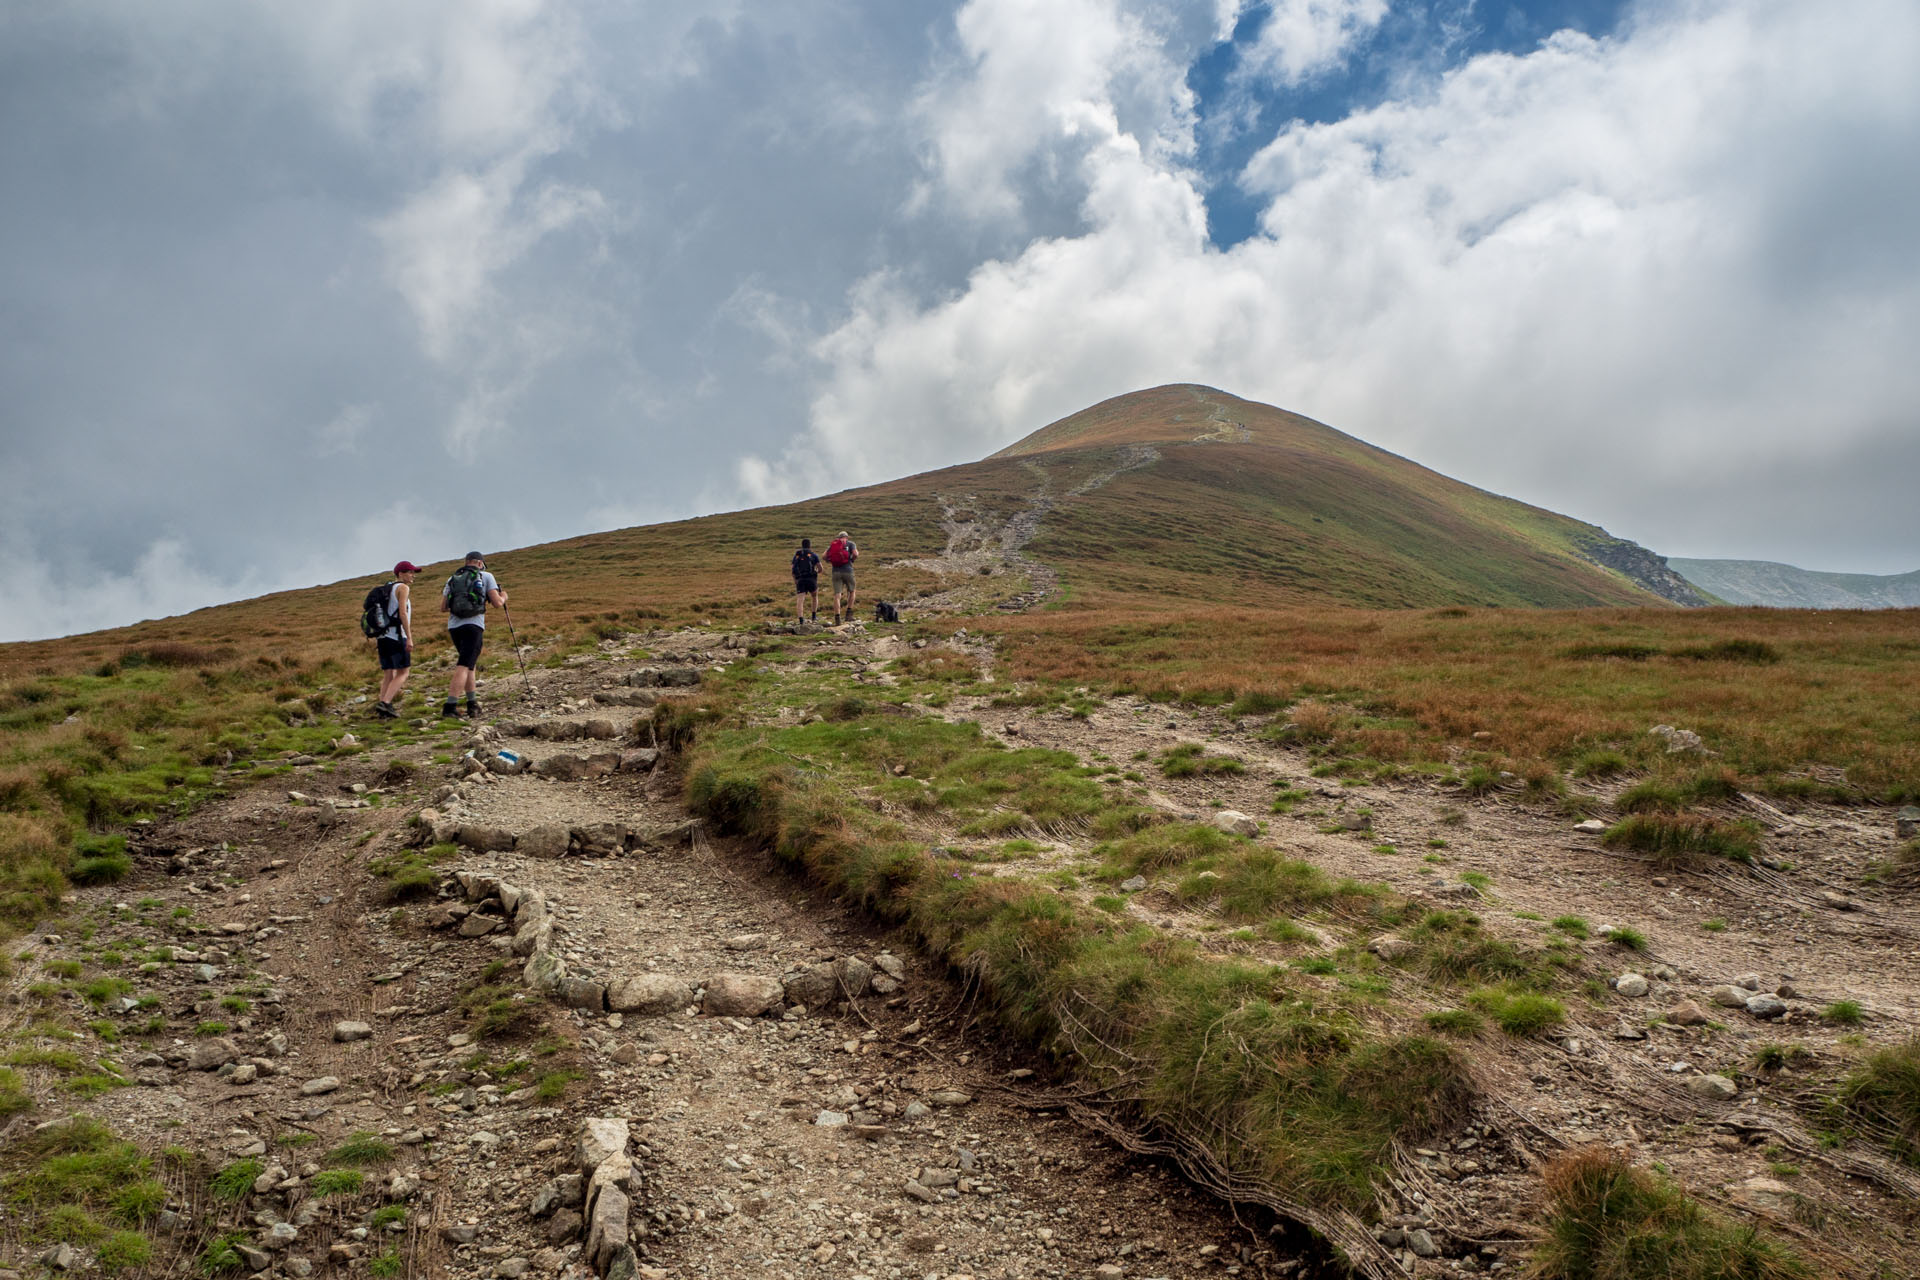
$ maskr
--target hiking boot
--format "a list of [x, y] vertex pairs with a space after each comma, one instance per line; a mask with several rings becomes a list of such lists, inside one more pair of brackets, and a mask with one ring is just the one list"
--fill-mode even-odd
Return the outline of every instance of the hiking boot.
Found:
[[441, 714], [441, 718], [459, 718], [459, 714], [458, 703], [451, 701], [447, 701], [443, 706]]
[[470, 698], [466, 702], [466, 713], [469, 718], [478, 717], [481, 713], [481, 707], [477, 700]]
[[399, 719], [399, 714], [395, 707], [389, 703], [383, 702], [377, 702], [374, 709], [374, 713], [378, 718], [387, 719]]

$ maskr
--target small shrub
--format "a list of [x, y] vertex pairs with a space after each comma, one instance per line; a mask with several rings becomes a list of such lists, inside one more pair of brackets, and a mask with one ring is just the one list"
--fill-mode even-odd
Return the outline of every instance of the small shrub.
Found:
[[1245, 772], [1245, 764], [1236, 758], [1225, 756], [1208, 756], [1199, 744], [1183, 744], [1167, 751], [1161, 759], [1161, 771], [1168, 778], [1221, 775], [1237, 775]]
[[75, 884], [88, 885], [114, 883], [125, 877], [132, 870], [132, 861], [126, 850], [126, 839], [122, 836], [103, 836], [83, 835], [75, 841], [73, 861], [67, 875]]
[[234, 1246], [238, 1243], [247, 1243], [247, 1236], [236, 1234], [217, 1236], [205, 1246], [198, 1261], [198, 1267], [202, 1274], [210, 1276], [240, 1268], [243, 1264], [243, 1259]]
[[405, 1265], [404, 1259], [398, 1250], [391, 1247], [372, 1259], [369, 1265], [369, 1273], [378, 1280], [391, 1280], [404, 1274]]
[[407, 1217], [406, 1207], [398, 1204], [389, 1204], [374, 1211], [369, 1220], [369, 1225], [376, 1231], [403, 1224]]
[[1649, 942], [1645, 934], [1636, 928], [1623, 926], [1615, 928], [1608, 933], [1607, 940], [1612, 944], [1628, 950], [1645, 953], [1649, 947]]
[[1759, 1047], [1751, 1054], [1750, 1063], [1755, 1071], [1778, 1072], [1793, 1064], [1810, 1058], [1811, 1054], [1803, 1044], [1766, 1044]]
[[1581, 916], [1569, 914], [1556, 917], [1552, 922], [1553, 928], [1570, 937], [1583, 939], [1589, 936], [1590, 927], [1587, 921]]

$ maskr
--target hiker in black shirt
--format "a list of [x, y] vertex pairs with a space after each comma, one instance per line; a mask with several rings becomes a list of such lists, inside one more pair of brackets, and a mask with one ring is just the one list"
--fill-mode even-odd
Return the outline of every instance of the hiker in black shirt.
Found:
[[[819, 556], [811, 550], [809, 538], [803, 538], [799, 549], [793, 556], [791, 570], [795, 585], [797, 621], [809, 621], [817, 618], [818, 604], [818, 578], [821, 561]], [[810, 613], [807, 607], [810, 603]]]

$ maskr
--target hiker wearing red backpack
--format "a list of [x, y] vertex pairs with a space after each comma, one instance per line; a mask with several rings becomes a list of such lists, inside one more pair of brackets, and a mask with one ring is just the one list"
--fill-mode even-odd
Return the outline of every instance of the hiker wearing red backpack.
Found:
[[851, 620], [857, 594], [853, 566], [859, 555], [857, 546], [846, 531], [842, 531], [830, 544], [825, 554], [825, 559], [831, 567], [831, 584], [833, 592], [836, 626], [842, 622], [842, 593], [845, 593], [845, 618]]

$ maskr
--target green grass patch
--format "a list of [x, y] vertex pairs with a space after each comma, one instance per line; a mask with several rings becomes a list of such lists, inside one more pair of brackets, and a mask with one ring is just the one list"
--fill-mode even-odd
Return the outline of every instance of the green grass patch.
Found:
[[1245, 772], [1245, 764], [1236, 757], [1206, 754], [1205, 749], [1198, 744], [1182, 744], [1164, 752], [1159, 763], [1163, 775], [1169, 778], [1183, 778], [1201, 776], [1239, 775]]
[[1710, 1212], [1665, 1177], [1633, 1167], [1611, 1152], [1589, 1147], [1562, 1157], [1547, 1168], [1544, 1179], [1547, 1196], [1546, 1238], [1535, 1251], [1531, 1274], [1563, 1280], [1794, 1280], [1810, 1279], [1816, 1272], [1787, 1247], [1750, 1226], [1728, 1222]]
[[358, 1195], [364, 1184], [364, 1175], [359, 1169], [326, 1169], [315, 1175], [309, 1183], [309, 1189], [316, 1198], [327, 1198]]
[[1432, 1012], [1424, 1016], [1424, 1022], [1431, 1030], [1453, 1036], [1465, 1038], [1477, 1035], [1484, 1027], [1486, 1021], [1477, 1013], [1467, 1008]]
[[1834, 1098], [1846, 1126], [1854, 1133], [1880, 1143], [1909, 1165], [1920, 1165], [1920, 1038], [1870, 1054], [1857, 1069], [1842, 1079]]
[[353, 1134], [344, 1142], [327, 1152], [320, 1162], [329, 1167], [362, 1167], [386, 1164], [393, 1159], [393, 1147], [371, 1132], [361, 1131]]
[[1837, 1024], [1851, 1026], [1860, 1024], [1864, 1019], [1864, 1013], [1862, 1007], [1858, 1002], [1850, 1000], [1843, 1000], [1830, 1003], [1822, 1010], [1822, 1016], [1829, 1021]]
[[230, 1163], [215, 1173], [209, 1184], [209, 1190], [216, 1198], [229, 1201], [240, 1201], [251, 1193], [254, 1183], [265, 1171], [265, 1164], [260, 1159], [248, 1158]]
[[1759, 849], [1759, 828], [1750, 821], [1725, 822], [1698, 814], [1654, 812], [1633, 814], [1607, 830], [1601, 838], [1606, 845], [1652, 854], [1655, 864], [1681, 866], [1700, 855], [1719, 857], [1742, 863], [1752, 863]]

